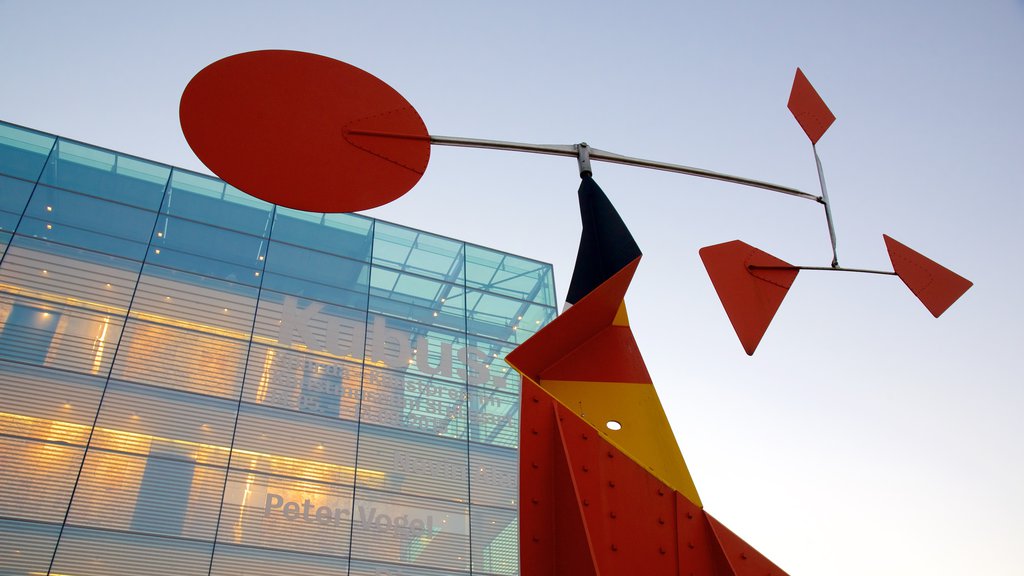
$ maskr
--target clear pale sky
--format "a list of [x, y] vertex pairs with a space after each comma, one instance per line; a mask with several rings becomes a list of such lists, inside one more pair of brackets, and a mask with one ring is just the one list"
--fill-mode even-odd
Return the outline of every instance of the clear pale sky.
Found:
[[[627, 298], [633, 328], [707, 510], [794, 576], [1024, 575], [1024, 433], [1021, 359], [1024, 317], [1021, 214], [1024, 207], [1024, 3], [1020, 0], [861, 2], [290, 2], [51, 2], [0, 0], [0, 119], [190, 169], [207, 172], [186, 144], [177, 121], [178, 98], [191, 76], [216, 59], [247, 50], [281, 48], [320, 53], [364, 68], [394, 86], [417, 108], [432, 134], [562, 144], [584, 141], [605, 150], [743, 175], [819, 192], [811, 146], [785, 106], [795, 69], [800, 66], [839, 119], [817, 145], [829, 185], [843, 266], [891, 269], [881, 235], [888, 234], [976, 283], [941, 319], [935, 320], [896, 277], [820, 272], [802, 272], [753, 358], [743, 353], [696, 253], [700, 247], [740, 238], [794, 264], [828, 266], [831, 256], [822, 208], [813, 202], [687, 177], [595, 162], [595, 177], [629, 224], [645, 256]], [[426, 176], [410, 194], [370, 215], [554, 263], [559, 297], [564, 298], [579, 238], [574, 159], [435, 147]]]

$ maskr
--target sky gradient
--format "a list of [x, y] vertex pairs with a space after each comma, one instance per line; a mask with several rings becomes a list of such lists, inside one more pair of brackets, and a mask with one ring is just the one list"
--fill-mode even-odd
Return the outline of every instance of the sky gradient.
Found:
[[[361, 67], [392, 85], [418, 109], [431, 134], [555, 144], [586, 142], [599, 149], [773, 181], [818, 194], [818, 182], [810, 143], [785, 106], [796, 67], [801, 67], [838, 119], [818, 144], [835, 217], [842, 266], [890, 269], [883, 232], [975, 282], [973, 289], [936, 321], [896, 277], [803, 271], [752, 358], [743, 353], [696, 253], [700, 247], [739, 238], [793, 264], [828, 266], [832, 254], [820, 204], [713, 181], [594, 162], [594, 176], [632, 230], [645, 255], [626, 299], [632, 327], [707, 510], [794, 576], [1024, 574], [1017, 553], [1024, 538], [1024, 378], [1020, 364], [1024, 315], [1021, 214], [1024, 207], [1024, 2], [622, 2], [292, 2], [43, 2], [0, 0], [0, 119], [208, 174], [187, 146], [177, 121], [178, 99], [190, 78], [207, 64], [234, 53], [275, 47], [319, 53]], [[434, 146], [427, 174], [408, 195], [368, 215], [551, 262], [560, 299], [565, 297], [579, 236], [574, 159]]]

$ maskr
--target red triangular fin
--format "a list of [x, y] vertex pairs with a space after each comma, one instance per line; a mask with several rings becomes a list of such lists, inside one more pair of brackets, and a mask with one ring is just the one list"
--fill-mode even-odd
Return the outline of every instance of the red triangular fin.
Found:
[[886, 235], [883, 236], [895, 273], [936, 318], [943, 313], [973, 285], [973, 283]]
[[[700, 250], [700, 256], [738, 337], [748, 355], [753, 354], [797, 275], [798, 270], [782, 260], [735, 239], [731, 242], [705, 247]], [[777, 267], [782, 269], [764, 269], [757, 266]]]

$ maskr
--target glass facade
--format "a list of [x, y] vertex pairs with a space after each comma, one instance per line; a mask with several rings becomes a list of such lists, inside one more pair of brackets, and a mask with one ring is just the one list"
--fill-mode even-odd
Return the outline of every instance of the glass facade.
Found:
[[518, 375], [503, 362], [505, 354], [556, 315], [551, 265], [357, 215], [300, 213], [255, 200], [220, 180], [7, 124], [0, 124], [0, 574], [122, 575], [191, 574], [505, 575], [518, 573], [517, 495]]

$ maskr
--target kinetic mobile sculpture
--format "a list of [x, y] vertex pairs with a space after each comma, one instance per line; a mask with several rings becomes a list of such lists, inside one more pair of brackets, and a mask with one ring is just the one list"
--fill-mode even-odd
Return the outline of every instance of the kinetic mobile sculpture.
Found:
[[350, 212], [383, 205], [409, 192], [426, 170], [431, 144], [476, 147], [577, 157], [582, 183], [579, 191], [583, 234], [564, 313], [507, 356], [507, 361], [523, 374], [520, 444], [520, 551], [523, 576], [646, 574], [735, 576], [785, 574], [704, 511], [632, 334], [622, 299], [642, 255], [627, 228], [592, 177], [591, 160], [619, 163], [721, 180], [816, 201], [823, 204], [834, 257], [829, 267], [794, 266], [738, 240], [701, 249], [701, 258], [745, 351], [752, 355], [800, 269], [898, 275], [936, 318], [972, 286], [970, 282], [885, 235], [893, 272], [839, 267], [832, 214], [816, 144], [835, 118], [798, 68], [788, 106], [812, 143], [821, 189], [821, 196], [766, 182], [690, 167], [623, 156], [591, 148], [587, 145], [542, 145], [430, 135], [414, 108], [387, 84], [358, 68], [320, 55], [271, 49], [234, 55], [207, 66], [185, 87], [179, 113], [187, 141], [204, 163], [220, 177], [249, 194], [286, 207], [317, 212]]

